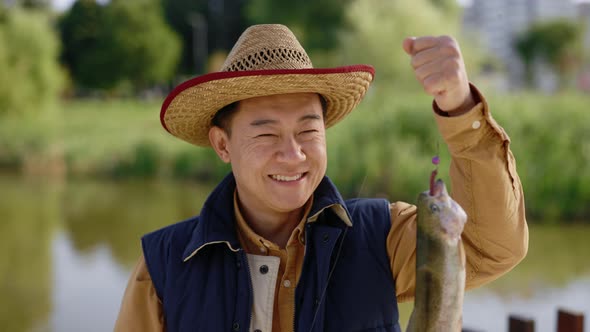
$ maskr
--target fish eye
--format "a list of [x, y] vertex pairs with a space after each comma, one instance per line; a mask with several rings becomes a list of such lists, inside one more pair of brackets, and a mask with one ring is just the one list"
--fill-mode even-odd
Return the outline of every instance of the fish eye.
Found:
[[430, 205], [430, 209], [432, 213], [438, 213], [440, 210], [439, 206], [433, 203]]

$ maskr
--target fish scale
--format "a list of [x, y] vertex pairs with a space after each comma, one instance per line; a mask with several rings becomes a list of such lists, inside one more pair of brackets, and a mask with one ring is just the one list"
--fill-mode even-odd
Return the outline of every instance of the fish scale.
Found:
[[422, 193], [418, 196], [417, 211], [416, 282], [414, 308], [406, 332], [460, 332], [462, 325], [462, 310], [465, 285], [465, 254], [461, 240], [461, 236], [467, 217], [464, 211], [448, 194], [443, 181], [439, 179], [431, 184], [430, 190]]

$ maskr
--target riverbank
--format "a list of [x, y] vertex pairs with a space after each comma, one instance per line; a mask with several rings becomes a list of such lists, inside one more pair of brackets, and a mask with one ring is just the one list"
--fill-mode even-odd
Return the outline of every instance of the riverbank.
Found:
[[[32, 116], [6, 116], [0, 119], [0, 169], [23, 174], [38, 174], [62, 177], [96, 177], [108, 179], [135, 178], [165, 178], [211, 182], [217, 181], [229, 171], [229, 167], [218, 160], [212, 150], [195, 147], [174, 138], [161, 128], [158, 116], [161, 101], [116, 100], [76, 100], [62, 103], [59, 108]], [[422, 94], [399, 97], [383, 91], [371, 91], [364, 102], [345, 121], [328, 131], [329, 174], [347, 197], [366, 196], [386, 196], [393, 200], [413, 201], [415, 193], [423, 190], [432, 166], [430, 162], [440, 142], [441, 170], [448, 169], [449, 157], [429, 110], [430, 99]], [[554, 95], [521, 94], [515, 95], [489, 96], [489, 103], [495, 117], [512, 137], [511, 147], [516, 157], [518, 169], [525, 189], [527, 210], [531, 217], [546, 222], [590, 220], [590, 132], [587, 128], [590, 121], [590, 113], [586, 110], [590, 97], [576, 94]], [[441, 171], [442, 178], [447, 180], [445, 172]]]

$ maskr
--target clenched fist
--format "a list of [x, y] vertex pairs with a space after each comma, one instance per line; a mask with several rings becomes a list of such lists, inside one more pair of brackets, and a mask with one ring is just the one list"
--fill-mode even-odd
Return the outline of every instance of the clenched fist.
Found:
[[414, 69], [416, 77], [423, 87], [426, 92], [434, 97], [436, 103], [441, 110], [456, 115], [464, 113], [471, 109], [475, 104], [470, 88], [465, 66], [458, 43], [454, 38], [447, 36], [443, 36], [435, 37], [428, 36], [424, 37], [416, 37], [406, 38], [403, 42], [403, 48], [405, 52], [411, 56], [411, 64]]

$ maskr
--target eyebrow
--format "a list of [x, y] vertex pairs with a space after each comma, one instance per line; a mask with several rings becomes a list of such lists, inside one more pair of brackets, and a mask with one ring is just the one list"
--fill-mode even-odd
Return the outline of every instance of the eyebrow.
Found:
[[[274, 124], [278, 123], [278, 120], [268, 119], [262, 119], [258, 120], [255, 120], [250, 123], [251, 126], [261, 126], [269, 124]], [[317, 114], [308, 114], [299, 118], [298, 122], [303, 122], [309, 120], [321, 120], [321, 116]]]

